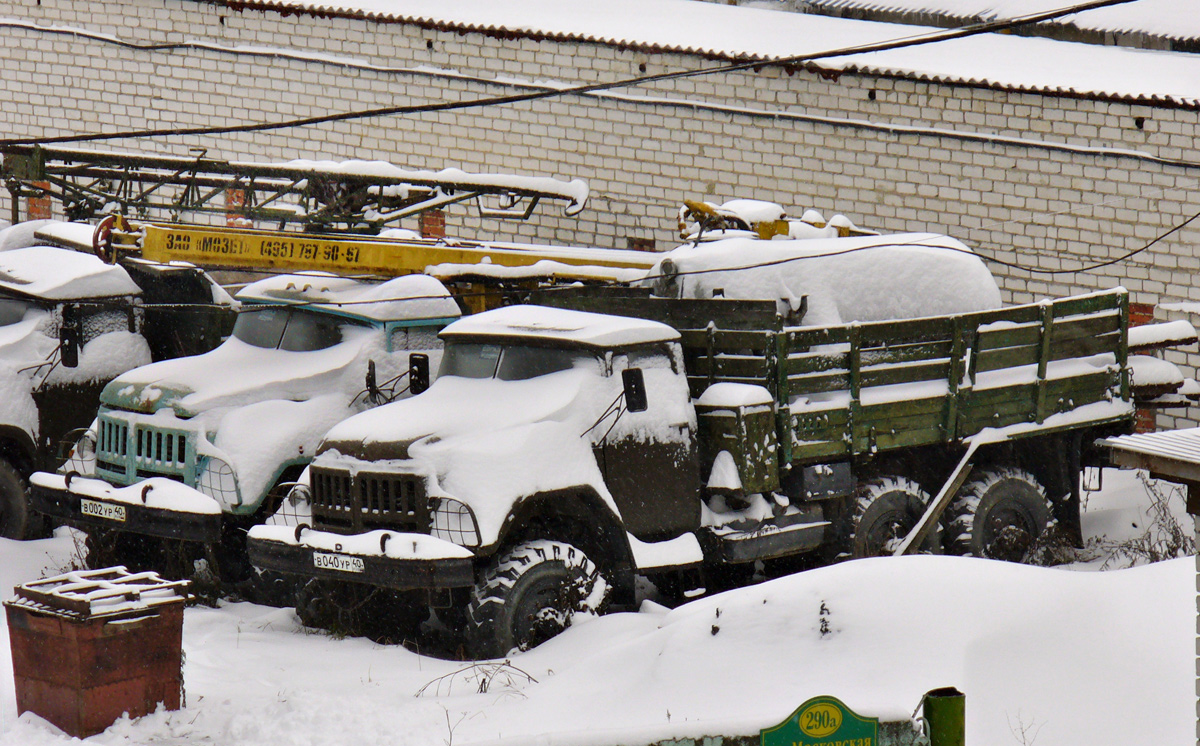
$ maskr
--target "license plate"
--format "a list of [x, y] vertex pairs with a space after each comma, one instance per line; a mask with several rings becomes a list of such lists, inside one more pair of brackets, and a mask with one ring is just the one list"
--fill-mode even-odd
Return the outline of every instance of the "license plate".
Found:
[[361, 573], [365, 571], [365, 563], [363, 558], [338, 554], [314, 552], [313, 557], [314, 568], [323, 569], [352, 573]]
[[86, 516], [90, 516], [120, 522], [126, 522], [126, 508], [123, 506], [83, 499], [81, 502], [81, 513]]

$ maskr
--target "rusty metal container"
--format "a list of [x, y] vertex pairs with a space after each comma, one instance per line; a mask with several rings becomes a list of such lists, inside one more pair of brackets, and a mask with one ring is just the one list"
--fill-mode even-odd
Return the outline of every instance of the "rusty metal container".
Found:
[[168, 710], [180, 709], [182, 694], [182, 623], [187, 581], [166, 581], [153, 572], [129, 573], [122, 567], [74, 572], [17, 586], [14, 598], [4, 602], [9, 629], [18, 713], [33, 712], [75, 737], [84, 738], [103, 731], [125, 713], [135, 718], [153, 712], [161, 702]]

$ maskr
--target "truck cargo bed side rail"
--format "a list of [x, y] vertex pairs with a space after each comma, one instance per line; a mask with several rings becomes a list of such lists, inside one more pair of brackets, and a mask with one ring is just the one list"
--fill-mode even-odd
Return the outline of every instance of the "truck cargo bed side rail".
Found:
[[1127, 293], [1117, 290], [972, 314], [816, 328], [787, 327], [779, 337], [778, 392], [790, 403], [790, 457], [806, 462], [961, 440], [985, 429], [1024, 424], [1049, 427], [1109, 422], [1132, 417], [1127, 364]]

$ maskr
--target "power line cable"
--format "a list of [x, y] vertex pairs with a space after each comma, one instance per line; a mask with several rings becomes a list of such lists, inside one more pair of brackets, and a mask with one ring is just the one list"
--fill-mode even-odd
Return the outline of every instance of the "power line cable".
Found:
[[913, 35], [896, 39], [774, 59], [761, 59], [697, 69], [647, 75], [613, 81], [462, 101], [386, 107], [273, 122], [214, 127], [164, 128], [40, 138], [0, 138], [0, 146], [50, 144], [174, 136], [211, 135], [266, 131], [385, 116], [452, 111], [503, 105], [624, 88], [651, 83], [768, 67], [787, 67], [817, 60], [918, 46], [995, 32], [1056, 19], [1067, 15], [1129, 3], [1137, 0], [1092, 0], [1078, 4], [1008, 19], [999, 19], [948, 30]]

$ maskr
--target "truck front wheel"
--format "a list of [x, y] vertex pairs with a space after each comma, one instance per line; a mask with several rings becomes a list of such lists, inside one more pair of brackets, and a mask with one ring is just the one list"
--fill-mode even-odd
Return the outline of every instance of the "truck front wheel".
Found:
[[[929, 495], [915, 482], [904, 477], [890, 476], [869, 481], [861, 485], [851, 512], [850, 555], [855, 558], [891, 555], [921, 518], [929, 501]], [[921, 547], [921, 551], [935, 551], [940, 541], [940, 535], [935, 530]]]
[[985, 471], [962, 488], [949, 506], [947, 518], [946, 546], [950, 553], [1020, 562], [1047, 526], [1051, 510], [1045, 491], [1032, 474], [1018, 468], [1003, 468]]
[[30, 505], [28, 483], [8, 461], [0, 459], [0, 537], [19, 540], [34, 538], [40, 533], [41, 523], [40, 516], [34, 513]]
[[611, 587], [597, 567], [582, 551], [567, 543], [548, 540], [537, 540], [516, 545], [499, 556], [476, 584], [467, 611], [467, 626], [470, 646], [475, 657], [481, 659], [499, 658], [514, 650], [528, 650], [555, 636], [571, 625], [579, 615], [595, 615], [604, 611]]

